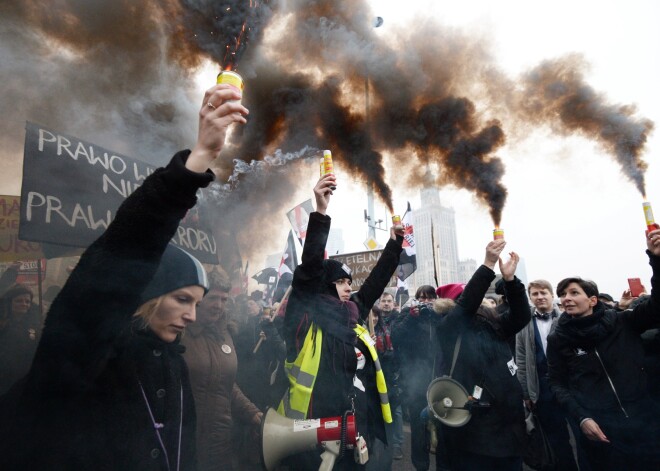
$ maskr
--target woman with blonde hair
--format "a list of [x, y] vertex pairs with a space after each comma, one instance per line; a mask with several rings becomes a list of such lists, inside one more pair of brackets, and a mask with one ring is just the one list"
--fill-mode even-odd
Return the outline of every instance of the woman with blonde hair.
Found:
[[30, 373], [9, 392], [0, 407], [0, 469], [31, 470], [195, 470], [195, 409], [188, 374], [179, 340], [186, 327], [196, 319], [196, 308], [207, 288], [206, 276], [201, 263], [185, 252], [169, 244], [186, 212], [196, 204], [196, 192], [213, 181], [213, 173], [207, 169], [222, 149], [228, 126], [234, 123], [245, 123], [246, 110], [238, 101], [241, 94], [225, 85], [217, 85], [207, 91], [199, 115], [199, 136], [193, 151], [179, 151], [166, 167], [157, 170], [121, 205], [109, 227], [85, 252], [51, 307]]

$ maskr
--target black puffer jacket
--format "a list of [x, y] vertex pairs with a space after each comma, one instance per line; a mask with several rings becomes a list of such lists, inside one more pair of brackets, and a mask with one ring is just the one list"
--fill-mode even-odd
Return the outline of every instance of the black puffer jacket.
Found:
[[443, 427], [449, 449], [458, 449], [476, 454], [497, 457], [521, 456], [526, 440], [522, 389], [516, 377], [512, 354], [506, 339], [518, 332], [530, 321], [531, 315], [524, 285], [516, 278], [505, 283], [506, 296], [510, 304], [510, 310], [499, 316], [492, 309], [489, 315], [482, 315], [480, 309], [481, 302], [496, 273], [482, 264], [468, 283], [455, 308], [442, 318], [438, 330], [444, 363], [444, 374], [449, 375], [457, 337], [461, 334], [461, 346], [452, 377], [464, 386], [469, 395], [473, 393], [475, 386], [482, 387], [482, 400], [490, 403], [490, 408], [473, 410], [471, 421], [461, 428]]
[[[601, 413], [621, 411], [620, 400], [622, 407], [633, 404], [647, 395], [647, 379], [643, 368], [644, 354], [640, 334], [646, 330], [660, 325], [660, 258], [648, 253], [653, 271], [651, 296], [632, 310], [620, 311], [609, 309], [602, 303], [597, 304], [592, 315], [575, 319], [565, 313], [560, 316], [557, 327], [548, 338], [547, 356], [551, 389], [560, 403], [573, 418], [579, 421], [585, 418], [594, 418]], [[611, 377], [616, 396], [604, 370]]]
[[[155, 470], [176, 469], [180, 446], [180, 470], [195, 469], [195, 410], [186, 366], [181, 355], [183, 349], [177, 342], [165, 343], [149, 331], [137, 330], [131, 319], [141, 302], [140, 295], [155, 273], [163, 252], [187, 210], [196, 204], [196, 191], [211, 182], [213, 175], [209, 172], [202, 174], [192, 172], [184, 167], [189, 152], [179, 152], [166, 168], [157, 170], [121, 205], [114, 220], [102, 236], [87, 249], [51, 307], [31, 369], [25, 381], [13, 388], [0, 405], [0, 470]], [[167, 459], [160, 446], [142, 389], [156, 421], [164, 425], [161, 432], [167, 451]]]

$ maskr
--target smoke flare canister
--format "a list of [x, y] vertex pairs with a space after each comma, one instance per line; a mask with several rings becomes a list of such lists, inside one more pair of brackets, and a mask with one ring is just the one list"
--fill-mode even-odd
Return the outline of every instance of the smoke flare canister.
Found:
[[649, 202], [643, 202], [643, 209], [645, 217], [647, 228], [647, 232], [649, 232], [660, 228], [660, 226], [655, 222], [653, 213], [651, 205]]
[[[334, 173], [334, 168], [331, 151], [329, 150], [323, 150], [323, 157], [321, 161], [321, 177], [325, 175]], [[330, 190], [336, 190], [336, 186], [332, 186]]]
[[392, 225], [393, 225], [395, 229], [402, 229], [403, 227], [401, 219], [402, 218], [398, 215], [393, 215], [392, 218]]
[[[221, 71], [217, 77], [217, 84], [227, 84], [234, 88], [242, 94], [244, 89], [244, 83], [242, 77], [237, 73], [233, 71]], [[241, 102], [241, 100], [231, 100], [234, 101]]]
[[493, 239], [496, 240], [504, 239], [504, 232], [503, 230], [499, 228], [495, 228], [493, 231]]

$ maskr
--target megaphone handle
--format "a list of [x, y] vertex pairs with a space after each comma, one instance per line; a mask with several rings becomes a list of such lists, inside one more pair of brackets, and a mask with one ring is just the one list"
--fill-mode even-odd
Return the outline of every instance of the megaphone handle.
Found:
[[332, 471], [337, 458], [340, 452], [340, 448], [341, 446], [339, 441], [333, 441], [329, 442], [326, 442], [325, 445], [326, 450], [321, 454], [322, 461], [319, 467], [319, 471]]

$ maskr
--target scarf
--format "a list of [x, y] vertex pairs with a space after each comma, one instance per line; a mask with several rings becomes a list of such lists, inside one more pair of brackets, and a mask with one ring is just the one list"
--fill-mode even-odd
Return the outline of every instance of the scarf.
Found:
[[330, 335], [345, 343], [356, 345], [357, 341], [357, 337], [353, 329], [356, 325], [359, 319], [359, 314], [357, 305], [352, 301], [342, 302], [336, 297], [325, 294], [320, 294], [317, 299], [316, 308], [311, 314], [312, 321], [320, 327], [324, 334]]
[[593, 314], [583, 317], [573, 317], [565, 313], [560, 316], [555, 334], [566, 342], [571, 346], [586, 348], [594, 348], [613, 331], [615, 324], [615, 316], [611, 315], [606, 315], [607, 312], [603, 305], [599, 302], [594, 309]]

